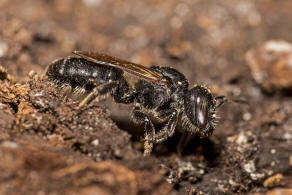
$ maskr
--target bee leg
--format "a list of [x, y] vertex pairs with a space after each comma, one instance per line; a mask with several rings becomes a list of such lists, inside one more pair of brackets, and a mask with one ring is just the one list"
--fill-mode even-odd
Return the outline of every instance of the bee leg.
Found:
[[85, 105], [88, 105], [99, 96], [102, 95], [104, 95], [114, 90], [118, 85], [118, 81], [112, 81], [114, 82], [105, 83], [95, 87], [84, 99], [80, 102], [79, 107], [81, 107]]
[[[167, 112], [169, 115], [169, 119], [165, 126], [157, 133], [155, 134], [154, 139], [154, 143], [160, 143], [164, 141], [169, 137], [170, 137], [174, 134], [175, 130], [178, 120], [179, 112], [175, 109], [171, 109], [171, 110]], [[166, 113], [162, 114], [165, 115], [165, 114]]]
[[179, 156], [181, 156], [184, 149], [189, 143], [192, 137], [192, 135], [188, 132], [184, 132], [181, 137], [180, 136], [179, 142], [177, 146], [177, 152]]
[[135, 91], [131, 88], [130, 87], [126, 80], [122, 79], [123, 80], [120, 80], [118, 87], [113, 91], [112, 91], [111, 95], [112, 95], [116, 103], [119, 103], [128, 104], [133, 102], [135, 97]]
[[153, 138], [155, 134], [155, 129], [153, 124], [147, 115], [143, 113], [139, 107], [135, 107], [132, 113], [132, 118], [133, 116], [134, 122], [135, 122], [139, 124], [144, 123], [145, 127], [145, 134], [144, 151], [144, 156], [148, 156], [151, 152], [153, 148]]

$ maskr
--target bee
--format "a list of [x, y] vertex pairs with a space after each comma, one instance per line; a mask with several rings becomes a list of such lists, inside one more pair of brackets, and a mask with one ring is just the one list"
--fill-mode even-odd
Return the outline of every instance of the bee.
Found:
[[[189, 83], [185, 76], [176, 69], [168, 67], [153, 66], [149, 68], [110, 56], [98, 53], [79, 51], [73, 51], [76, 56], [71, 56], [55, 61], [48, 66], [46, 73], [46, 77], [58, 86], [69, 89], [69, 93], [74, 94], [80, 94], [84, 96], [79, 105], [80, 107], [88, 105], [94, 100], [99, 100], [106, 95], [111, 95], [116, 103], [133, 104], [133, 108], [131, 117], [135, 123], [144, 125], [145, 132], [144, 139], [144, 156], [149, 155], [153, 149], [153, 145], [164, 141], [174, 134], [178, 122], [181, 122], [185, 131], [191, 134], [198, 134], [202, 137], [207, 137], [211, 135], [215, 128], [218, 121], [216, 113], [216, 109], [225, 102], [224, 96], [215, 97], [207, 87], [199, 85], [195, 85], [189, 89]], [[124, 72], [137, 77], [136, 81], [132, 87], [125, 76]], [[153, 121], [154, 119], [163, 125], [159, 131], [156, 131]]]

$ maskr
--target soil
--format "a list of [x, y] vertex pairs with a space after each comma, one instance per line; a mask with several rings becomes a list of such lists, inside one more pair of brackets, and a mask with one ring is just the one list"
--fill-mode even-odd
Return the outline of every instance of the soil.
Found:
[[[273, 82], [274, 91], [267, 93], [254, 77], [244, 57], [249, 49], [255, 48], [269, 40], [284, 40], [291, 43], [292, 2], [288, 0], [277, 1], [271, 0], [248, 1], [214, 0], [182, 0], [156, 1], [152, 0], [138, 1], [132, 0], [122, 1], [84, 0], [80, 1], [68, 0], [59, 1], [55, 0], [1, 0], [0, 5], [0, 178], [0, 194], [265, 194], [292, 194], [292, 93], [285, 93], [277, 87], [277, 82]], [[225, 95], [230, 101], [218, 109], [219, 124], [212, 136], [203, 140], [194, 136], [181, 153], [176, 150], [181, 134], [178, 130], [173, 137], [162, 143], [157, 145], [150, 156], [144, 158], [141, 127], [134, 126], [126, 116], [132, 105], [120, 107], [113, 102], [103, 105], [97, 103], [79, 110], [78, 102], [64, 95], [54, 86], [42, 77], [46, 68], [53, 60], [71, 55], [72, 50], [97, 51], [148, 66], [157, 65], [174, 67], [186, 75], [190, 83], [207, 85], [215, 95]], [[112, 106], [117, 106], [113, 114]]]

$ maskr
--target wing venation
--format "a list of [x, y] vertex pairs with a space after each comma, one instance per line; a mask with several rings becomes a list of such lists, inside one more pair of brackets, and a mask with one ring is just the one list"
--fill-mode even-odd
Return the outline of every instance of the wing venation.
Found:
[[101, 65], [109, 66], [117, 68], [139, 77], [155, 84], [165, 85], [169, 82], [163, 76], [163, 75], [139, 64], [137, 64], [123, 60], [119, 59], [115, 57], [103, 54], [90, 52], [80, 51], [73, 51], [73, 53], [88, 60]]

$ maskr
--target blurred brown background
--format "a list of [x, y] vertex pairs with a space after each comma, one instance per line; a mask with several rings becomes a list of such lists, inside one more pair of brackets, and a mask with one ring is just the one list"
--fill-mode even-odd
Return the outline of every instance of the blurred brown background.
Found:
[[[244, 99], [248, 104], [229, 103], [219, 110], [220, 122], [214, 136], [205, 142], [197, 139], [193, 141], [194, 147], [183, 157], [174, 157], [164, 147], [171, 145], [171, 141], [160, 147], [152, 157], [171, 169], [161, 174], [174, 184], [167, 188], [174, 193], [195, 193], [203, 192], [207, 194], [240, 193], [262, 193], [270, 190], [270, 194], [281, 192], [279, 188], [274, 191], [263, 184], [268, 178], [278, 173], [285, 177], [271, 187], [291, 188], [291, 166], [288, 161], [292, 159], [292, 103], [291, 94], [292, 60], [289, 62], [292, 51], [292, 1], [288, 0], [277, 1], [273, 0], [167, 0], [125, 0], [15, 0], [0, 0], [0, 64], [19, 82], [23, 84], [29, 80], [28, 73], [32, 70], [42, 74], [46, 66], [55, 59], [70, 55], [73, 50], [97, 51], [115, 56], [148, 66], [154, 65], [171, 66], [183, 72], [191, 83], [207, 84], [216, 95], [225, 95], [231, 99]], [[194, 169], [180, 172], [185, 176], [168, 176], [183, 166], [181, 162], [191, 163]], [[266, 51], [264, 44], [269, 40], [282, 40], [287, 42], [273, 42], [273, 51]], [[120, 161], [130, 169], [135, 169], [131, 163]], [[155, 189], [154, 183], [150, 183], [148, 189]], [[251, 47], [249, 57], [245, 60], [246, 53]], [[104, 159], [117, 159], [113, 155]], [[160, 170], [158, 163], [154, 163], [157, 170]], [[136, 192], [143, 192], [138, 185]], [[199, 167], [203, 170], [202, 174], [198, 172]], [[177, 184], [174, 178], [179, 177]], [[122, 189], [127, 186], [120, 184]], [[146, 193], [151, 193], [143, 188]]]

